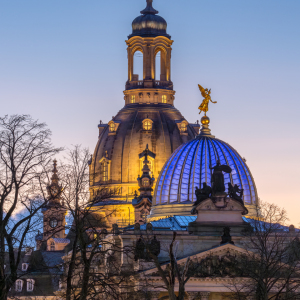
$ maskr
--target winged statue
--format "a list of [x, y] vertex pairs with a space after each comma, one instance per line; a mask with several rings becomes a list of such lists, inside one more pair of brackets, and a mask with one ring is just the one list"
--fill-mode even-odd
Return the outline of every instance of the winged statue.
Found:
[[206, 117], [206, 113], [208, 110], [208, 105], [210, 100], [213, 103], [217, 103], [217, 101], [212, 101], [211, 98], [210, 93], [211, 95], [211, 89], [208, 90], [207, 87], [205, 90], [199, 83], [198, 85], [199, 89], [201, 93], [204, 98], [200, 106], [199, 105], [199, 110], [200, 110], [199, 114], [201, 114], [201, 112], [205, 112], [204, 113]]

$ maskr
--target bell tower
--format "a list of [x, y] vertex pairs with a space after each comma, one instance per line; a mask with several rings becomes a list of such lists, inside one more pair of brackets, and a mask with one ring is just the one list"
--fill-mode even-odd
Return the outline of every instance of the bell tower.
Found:
[[[141, 11], [142, 15], [136, 18], [132, 23], [132, 34], [128, 36], [127, 44], [128, 64], [128, 78], [124, 93], [125, 105], [136, 103], [145, 104], [156, 104], [160, 103], [173, 105], [175, 91], [173, 91], [173, 84], [171, 80], [171, 46], [173, 42], [170, 35], [166, 33], [167, 26], [167, 22], [161, 17], [157, 15], [159, 13], [152, 6], [152, 0], [147, 0], [147, 7]], [[138, 74], [134, 74], [134, 55], [139, 50], [143, 56], [143, 73], [141, 79]], [[156, 78], [157, 68], [160, 68], [159, 78]], [[160, 57], [160, 63], [156, 66], [157, 56]]]
[[53, 167], [53, 174], [51, 178], [51, 184], [47, 187], [48, 197], [48, 202], [43, 212], [44, 217], [43, 240], [47, 240], [50, 238], [60, 238], [62, 239], [66, 237], [65, 231], [65, 227], [66, 223], [65, 220], [65, 216], [67, 211], [61, 198], [62, 194], [62, 188], [59, 184], [59, 179], [57, 173], [57, 162], [58, 161], [54, 160]]

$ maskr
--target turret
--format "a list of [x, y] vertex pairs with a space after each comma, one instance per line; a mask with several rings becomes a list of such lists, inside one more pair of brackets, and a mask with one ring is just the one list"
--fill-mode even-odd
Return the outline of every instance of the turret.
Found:
[[[147, 7], [141, 11], [141, 15], [134, 20], [132, 24], [132, 33], [128, 37], [127, 43], [128, 61], [128, 78], [124, 93], [125, 104], [144, 103], [149, 104], [154, 103], [173, 104], [175, 91], [173, 91], [173, 84], [171, 80], [171, 46], [173, 42], [170, 35], [166, 34], [167, 25], [166, 21], [161, 17], [157, 15], [158, 12], [152, 6], [152, 0], [147, 0]], [[141, 79], [138, 74], [134, 74], [134, 54], [139, 51], [143, 54], [143, 74]], [[159, 78], [155, 78], [156, 70], [159, 66], [156, 65], [156, 57], [160, 55], [160, 73]]]

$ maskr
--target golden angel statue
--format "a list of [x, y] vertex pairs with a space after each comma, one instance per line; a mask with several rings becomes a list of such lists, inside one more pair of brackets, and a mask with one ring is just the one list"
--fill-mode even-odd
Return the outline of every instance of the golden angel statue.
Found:
[[201, 93], [204, 98], [200, 106], [199, 105], [199, 110], [200, 110], [199, 114], [201, 114], [201, 112], [204, 112], [206, 117], [206, 113], [208, 110], [208, 105], [210, 100], [213, 103], [217, 103], [217, 101], [215, 101], [215, 102], [211, 100], [211, 95], [210, 97], [211, 90], [205, 89], [199, 84], [198, 85]]

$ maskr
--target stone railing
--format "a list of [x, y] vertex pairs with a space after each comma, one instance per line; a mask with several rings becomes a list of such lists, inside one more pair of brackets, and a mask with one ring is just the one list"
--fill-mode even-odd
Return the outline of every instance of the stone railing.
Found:
[[127, 82], [126, 87], [126, 89], [129, 89], [140, 88], [144, 86], [144, 84], [143, 80], [140, 80], [136, 81], [131, 81]]
[[[173, 85], [172, 82], [168, 81], [153, 80], [153, 87], [156, 88], [170, 89], [171, 90], [173, 89]], [[126, 84], [126, 89], [134, 89], [143, 88], [144, 86], [144, 82], [143, 80], [139, 80], [137, 81], [128, 81]], [[144, 87], [148, 87], [148, 84], [147, 86]]]
[[173, 88], [173, 84], [171, 82], [167, 81], [165, 81], [155, 80], [154, 84], [156, 88], [157, 87], [171, 89]]

